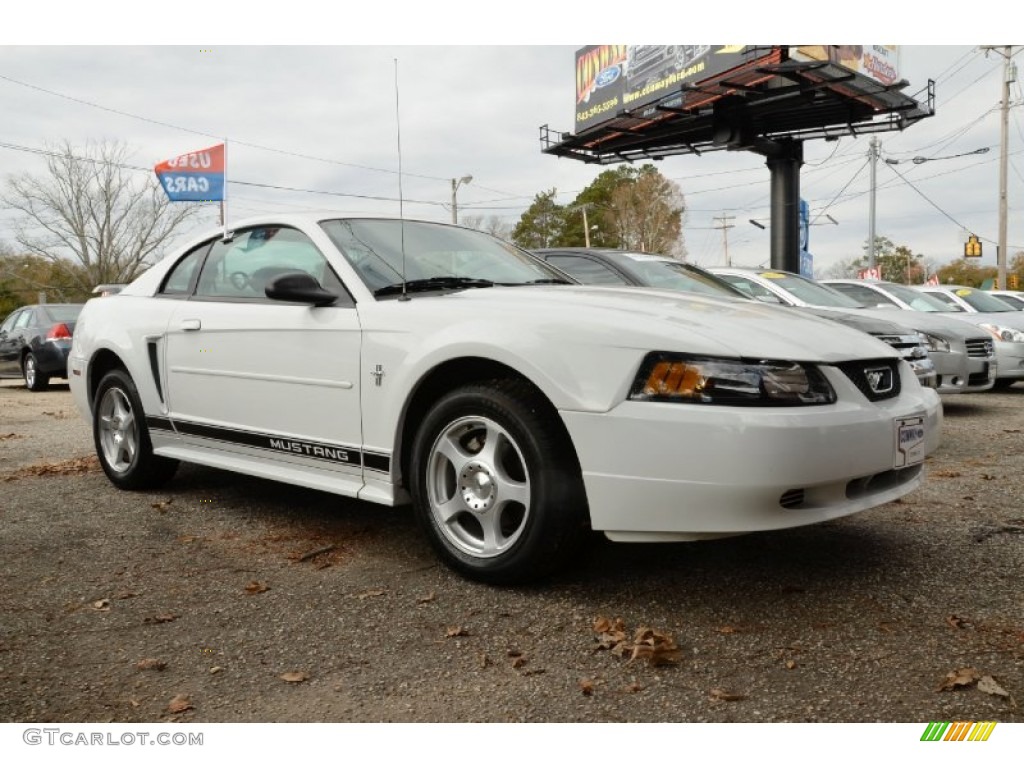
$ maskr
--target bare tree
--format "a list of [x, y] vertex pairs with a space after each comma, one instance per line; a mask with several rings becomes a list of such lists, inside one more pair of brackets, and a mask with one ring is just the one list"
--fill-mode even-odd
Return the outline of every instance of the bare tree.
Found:
[[497, 215], [492, 215], [485, 217], [481, 215], [466, 215], [461, 217], [463, 226], [487, 233], [502, 240], [511, 240], [512, 226], [501, 217]]
[[652, 167], [645, 166], [635, 179], [624, 180], [613, 189], [604, 218], [610, 221], [622, 248], [685, 258], [685, 250], [682, 240], [682, 226], [685, 210], [683, 194], [677, 184], [666, 178]]
[[99, 283], [125, 283], [138, 276], [161, 254], [162, 247], [175, 232], [195, 215], [199, 208], [196, 204], [169, 202], [153, 174], [142, 180], [138, 171], [127, 166], [128, 150], [122, 142], [89, 143], [79, 151], [67, 141], [48, 154], [46, 175], [25, 174], [9, 177], [0, 201], [8, 208], [19, 213], [13, 228], [16, 242], [24, 252], [46, 259], [87, 294]]

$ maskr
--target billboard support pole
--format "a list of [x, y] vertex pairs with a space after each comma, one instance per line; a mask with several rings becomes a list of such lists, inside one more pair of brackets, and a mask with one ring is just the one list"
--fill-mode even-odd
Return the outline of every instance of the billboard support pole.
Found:
[[766, 152], [763, 146], [757, 151], [767, 155], [767, 165], [770, 171], [771, 208], [770, 255], [772, 268], [800, 274], [800, 245], [799, 222], [800, 200], [800, 168], [803, 162], [802, 142], [797, 140], [783, 140], [772, 143], [772, 151]]

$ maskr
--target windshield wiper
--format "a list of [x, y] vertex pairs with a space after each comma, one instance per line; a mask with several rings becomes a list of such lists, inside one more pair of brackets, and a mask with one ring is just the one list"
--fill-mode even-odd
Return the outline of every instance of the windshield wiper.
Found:
[[514, 284], [512, 285], [528, 285], [551, 284], [573, 284], [568, 280], [557, 278], [542, 278]]
[[374, 296], [380, 296], [410, 292], [416, 292], [460, 288], [477, 288], [490, 287], [494, 285], [493, 281], [482, 279], [452, 276], [438, 276], [434, 277], [412, 280], [391, 284], [374, 290]]

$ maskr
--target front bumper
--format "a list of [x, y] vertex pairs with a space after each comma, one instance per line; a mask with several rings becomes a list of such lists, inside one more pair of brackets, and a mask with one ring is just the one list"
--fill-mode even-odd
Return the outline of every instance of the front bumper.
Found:
[[898, 397], [871, 404], [838, 369], [823, 367], [839, 398], [834, 405], [787, 408], [744, 408], [627, 401], [606, 413], [561, 412], [577, 451], [584, 477], [593, 528], [621, 541], [682, 541], [801, 526], [848, 515], [899, 498], [920, 485], [924, 465], [897, 466], [897, 423], [908, 416], [923, 418], [925, 456], [938, 446], [942, 420], [942, 406], [936, 391], [920, 388], [907, 366], [903, 367], [904, 390]]
[[995, 343], [997, 374], [998, 379], [1024, 379], [1024, 342], [1010, 342], [996, 339]]

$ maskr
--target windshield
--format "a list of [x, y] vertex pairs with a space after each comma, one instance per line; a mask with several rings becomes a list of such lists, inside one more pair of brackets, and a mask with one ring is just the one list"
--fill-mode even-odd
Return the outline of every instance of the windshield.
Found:
[[1017, 310], [1002, 300], [983, 291], [967, 288], [959, 288], [952, 291], [955, 295], [979, 312], [1012, 312]]
[[947, 304], [929, 294], [926, 294], [909, 287], [894, 283], [886, 283], [882, 286], [891, 294], [905, 303], [915, 311], [934, 312], [964, 311], [961, 307]]
[[639, 274], [645, 285], [676, 290], [680, 290], [720, 296], [725, 295], [735, 298], [750, 298], [723, 280], [700, 269], [681, 262], [647, 258], [626, 254], [632, 260], [631, 265], [634, 271]]
[[802, 301], [814, 306], [845, 308], [864, 308], [863, 304], [831, 288], [794, 274], [771, 271], [758, 272], [759, 277], [788, 292]]
[[321, 221], [321, 226], [372, 292], [407, 282], [420, 281], [420, 286], [432, 289], [463, 287], [479, 287], [492, 284], [515, 285], [550, 282], [568, 282], [562, 274], [544, 265], [527, 253], [484, 233], [455, 226], [427, 222], [384, 219], [341, 219]]

